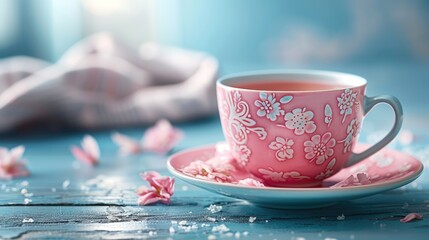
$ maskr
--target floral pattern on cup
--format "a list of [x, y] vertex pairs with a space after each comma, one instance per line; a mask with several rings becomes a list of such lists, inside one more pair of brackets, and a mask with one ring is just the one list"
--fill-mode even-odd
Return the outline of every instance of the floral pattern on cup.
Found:
[[249, 111], [249, 105], [244, 101], [242, 99], [240, 92], [236, 91], [231, 91], [230, 93], [226, 93], [226, 100], [224, 100], [223, 105], [224, 115], [227, 119], [228, 127], [228, 133], [236, 144], [241, 145], [246, 144], [248, 137], [247, 135], [252, 132], [256, 134], [259, 139], [263, 140], [267, 137], [267, 133], [264, 128], [260, 127], [256, 127], [256, 120], [251, 119], [251, 115]]
[[292, 112], [288, 112], [285, 116], [284, 118], [286, 122], [285, 125], [288, 129], [294, 130], [295, 135], [302, 135], [305, 133], [312, 133], [316, 130], [316, 126], [313, 120], [314, 115], [312, 111], [306, 111], [306, 108], [295, 108]]
[[325, 105], [324, 114], [325, 116], [324, 121], [328, 126], [329, 127], [333, 119], [332, 113], [332, 109], [330, 105], [328, 104]]
[[304, 150], [306, 154], [305, 153], [305, 158], [311, 161], [317, 160], [314, 162], [318, 165], [323, 164], [327, 158], [332, 156], [334, 153], [334, 148], [336, 144], [336, 139], [332, 138], [332, 134], [330, 132], [326, 132], [326, 133], [321, 136], [322, 135], [316, 135], [312, 136], [310, 140], [304, 142], [304, 146], [305, 146]]
[[280, 102], [277, 102], [275, 95], [276, 94], [268, 94], [262, 91], [259, 95], [260, 99], [255, 101], [255, 106], [259, 107], [259, 110], [257, 111], [257, 115], [261, 117], [265, 117], [264, 116], [268, 119], [272, 121], [276, 120], [278, 116], [283, 115], [284, 115], [284, 110], [281, 109], [281, 107]]
[[294, 141], [291, 139], [286, 139], [282, 137], [276, 137], [274, 141], [270, 143], [269, 148], [272, 150], [276, 150], [276, 159], [279, 161], [284, 161], [288, 159], [292, 159], [293, 157], [294, 151], [292, 148]]
[[353, 113], [353, 105], [355, 104], [357, 96], [357, 92], [353, 92], [353, 91], [349, 89], [344, 89], [346, 90], [342, 93], [340, 97], [337, 97], [338, 105], [340, 112], [341, 115], [343, 115], [342, 123], [344, 123], [347, 116]]
[[[235, 156], [235, 159], [238, 164], [242, 167], [246, 166], [248, 162], [248, 159], [251, 154], [251, 150], [245, 145], [238, 145], [234, 144], [234, 147], [232, 147], [236, 150], [232, 152], [237, 154], [239, 156]], [[235, 155], [234, 153], [233, 155]]]
[[344, 147], [343, 151], [344, 153], [348, 152], [352, 150], [352, 144], [353, 140], [355, 140], [359, 132], [360, 122], [357, 121], [357, 119], [353, 119], [349, 124], [347, 128], [347, 134], [346, 138], [340, 141], [337, 142], [342, 143], [344, 143]]
[[269, 167], [268, 169], [264, 169], [262, 168], [258, 169], [258, 172], [261, 173], [263, 178], [274, 182], [284, 182], [288, 179], [291, 178], [297, 180], [305, 179], [309, 179], [309, 177], [308, 176], [304, 176], [300, 173], [296, 171], [284, 172], [277, 172], [273, 169]]
[[322, 172], [314, 178], [317, 180], [322, 180], [329, 177], [334, 173], [333, 168], [336, 163], [336, 159], [334, 157], [328, 164], [324, 172]]

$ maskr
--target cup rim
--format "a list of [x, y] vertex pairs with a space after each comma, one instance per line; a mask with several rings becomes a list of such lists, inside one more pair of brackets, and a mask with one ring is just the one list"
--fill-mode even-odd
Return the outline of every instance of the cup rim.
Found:
[[[217, 80], [216, 84], [224, 88], [235, 90], [250, 92], [259, 92], [263, 91], [277, 93], [282, 93], [286, 92], [295, 93], [324, 92], [329, 92], [362, 87], [367, 85], [367, 80], [364, 78], [357, 75], [341, 72], [320, 70], [298, 69], [289, 69], [285, 70], [265, 70], [241, 72], [232, 74], [225, 75]], [[236, 82], [249, 82], [251, 78], [256, 81], [262, 79], [266, 80], [271, 78], [273, 80], [286, 81], [285, 76], [293, 77], [295, 81], [300, 78], [304, 78], [306, 82], [310, 82], [330, 81], [337, 84], [342, 85], [332, 89], [314, 90], [259, 90], [242, 88], [229, 85], [227, 83]]]

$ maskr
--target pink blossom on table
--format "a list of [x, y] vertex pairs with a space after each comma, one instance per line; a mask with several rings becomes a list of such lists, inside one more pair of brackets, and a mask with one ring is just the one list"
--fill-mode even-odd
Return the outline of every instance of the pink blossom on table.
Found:
[[250, 186], [257, 187], [265, 187], [265, 185], [259, 181], [255, 179], [250, 178], [246, 178], [246, 179], [239, 180], [238, 183], [240, 185]]
[[367, 185], [371, 183], [371, 181], [369, 177], [366, 173], [357, 173], [355, 177], [355, 175], [351, 175], [347, 178], [343, 180], [332, 186], [330, 187], [332, 188], [347, 187], [352, 186], [356, 186]]
[[423, 215], [418, 213], [410, 213], [408, 214], [403, 218], [399, 220], [404, 223], [410, 222], [414, 220], [419, 220], [423, 219]]
[[169, 204], [171, 198], [174, 193], [174, 178], [167, 176], [162, 176], [157, 172], [153, 171], [149, 171], [141, 174], [142, 179], [146, 180], [150, 186], [150, 188], [143, 186], [137, 189], [137, 194], [139, 195], [138, 202], [139, 205], [148, 205], [153, 203], [160, 202], [164, 204]]
[[125, 156], [132, 154], [136, 154], [141, 153], [143, 149], [141, 144], [138, 140], [134, 139], [122, 134], [118, 133], [113, 133], [112, 136], [112, 140], [118, 145], [120, 149], [120, 153]]
[[25, 147], [21, 145], [10, 150], [6, 148], [0, 148], [0, 179], [4, 179], [6, 180], [19, 177], [23, 177], [29, 175], [29, 172], [26, 167], [26, 163], [23, 161], [22, 157], [25, 151]]
[[98, 143], [97, 142], [93, 137], [89, 135], [85, 135], [81, 143], [81, 147], [75, 146], [71, 146], [71, 151], [74, 156], [77, 160], [81, 161], [89, 165], [93, 166], [98, 164], [100, 156], [100, 152]]
[[168, 120], [161, 119], [152, 127], [147, 130], [144, 135], [142, 141], [142, 145], [144, 150], [150, 151], [162, 154], [166, 153], [172, 149], [183, 137], [183, 133], [178, 129], [173, 127]]

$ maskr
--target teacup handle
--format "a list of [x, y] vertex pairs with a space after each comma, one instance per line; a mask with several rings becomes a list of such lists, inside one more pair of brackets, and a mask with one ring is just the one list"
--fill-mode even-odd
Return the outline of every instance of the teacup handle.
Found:
[[397, 98], [393, 96], [387, 95], [382, 95], [374, 97], [369, 97], [365, 96], [364, 101], [364, 116], [375, 106], [380, 103], [385, 103], [389, 105], [393, 108], [395, 116], [395, 120], [394, 124], [392, 128], [386, 136], [374, 145], [369, 148], [361, 153], [355, 154], [357, 153], [352, 153], [352, 155], [348, 162], [345, 165], [345, 167], [351, 166], [372, 155], [391, 142], [398, 133], [402, 125], [403, 119], [403, 112], [401, 104]]

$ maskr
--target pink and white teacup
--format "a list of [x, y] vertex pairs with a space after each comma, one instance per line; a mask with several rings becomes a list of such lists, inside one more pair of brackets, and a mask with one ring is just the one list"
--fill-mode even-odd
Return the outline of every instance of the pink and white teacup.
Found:
[[[372, 155], [390, 142], [398, 133], [402, 124], [403, 114], [401, 104], [395, 97], [385, 95], [373, 97], [364, 96], [367, 82], [364, 78], [349, 74], [333, 72], [306, 70], [292, 70], [279, 72], [259, 72], [240, 74], [224, 77], [217, 81], [217, 92], [218, 104], [223, 131], [232, 153], [239, 165], [252, 174], [264, 181], [265, 185], [284, 187], [311, 187], [320, 185], [324, 179], [336, 173], [344, 167], [352, 165]], [[392, 107], [395, 113], [395, 120], [393, 128], [383, 139], [362, 153], [357, 154], [352, 151], [357, 140], [363, 118], [377, 103], [387, 103]]]

